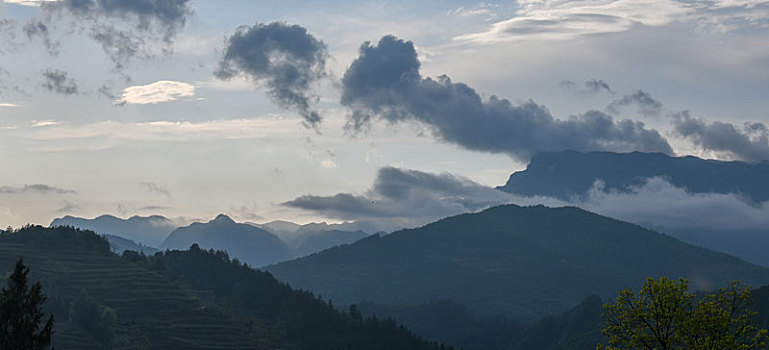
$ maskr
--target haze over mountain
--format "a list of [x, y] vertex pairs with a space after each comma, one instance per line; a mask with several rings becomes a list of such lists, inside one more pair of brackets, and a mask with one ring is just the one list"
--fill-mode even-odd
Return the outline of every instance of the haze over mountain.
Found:
[[512, 174], [506, 184], [497, 189], [519, 195], [556, 197], [571, 204], [612, 217], [633, 222], [658, 231], [670, 234], [686, 242], [735, 255], [754, 263], [769, 266], [769, 255], [764, 253], [769, 247], [769, 187], [769, 162], [751, 163], [734, 161], [728, 162], [690, 157], [672, 157], [657, 153], [564, 152], [544, 153], [534, 157], [526, 169]]
[[100, 235], [103, 237], [110, 243], [111, 250], [117, 254], [122, 254], [123, 252], [128, 250], [133, 251], [147, 255], [152, 255], [159, 251], [157, 248], [147, 246], [118, 236], [111, 235], [105, 234], [107, 235]]
[[505, 185], [498, 187], [501, 191], [532, 196], [547, 196], [568, 200], [575, 196], [582, 196], [593, 187], [596, 180], [601, 180], [605, 190], [626, 191], [643, 184], [644, 179], [656, 177], [665, 177], [674, 185], [695, 193], [737, 193], [759, 203], [769, 200], [769, 186], [765, 183], [769, 177], [769, 161], [754, 163], [732, 161], [706, 160], [691, 156], [681, 157], [674, 157], [661, 153], [649, 153], [635, 152], [629, 153], [564, 151], [543, 153], [533, 157], [525, 170], [513, 173]]
[[750, 264], [731, 256], [692, 246], [667, 236], [630, 224], [571, 207], [555, 208], [507, 205], [492, 208], [475, 214], [465, 214], [444, 219], [420, 228], [401, 230], [385, 236], [373, 236], [349, 245], [330, 249], [318, 254], [267, 267], [277, 277], [296, 287], [310, 290], [341, 304], [369, 301], [385, 304], [411, 304], [443, 299], [454, 300], [483, 315], [502, 314], [520, 320], [532, 321], [551, 313], [563, 311], [575, 305], [588, 295], [596, 294], [604, 298], [614, 297], [619, 289], [639, 285], [648, 277], [664, 276], [690, 278], [694, 289], [708, 289], [736, 279], [757, 285], [769, 282], [769, 270]]
[[158, 247], [174, 229], [178, 227], [178, 224], [167, 218], [159, 215], [155, 215], [146, 217], [137, 216], [133, 216], [127, 219], [123, 219], [110, 215], [103, 215], [90, 219], [75, 217], [67, 215], [61, 218], [57, 218], [52, 221], [49, 226], [71, 226], [87, 230], [91, 230], [104, 235], [113, 235], [153, 247]]
[[345, 244], [349, 244], [369, 236], [365, 232], [361, 231], [324, 230], [326, 231], [315, 231], [307, 232], [296, 238], [291, 245], [294, 252], [295, 256], [299, 257], [309, 255], [316, 252], [320, 252], [333, 247]]
[[270, 232], [248, 224], [237, 223], [224, 214], [220, 214], [214, 219], [206, 223], [194, 223], [188, 226], [179, 228], [173, 231], [160, 246], [161, 249], [187, 249], [193, 244], [197, 243], [201, 248], [227, 251], [232, 258], [237, 258], [251, 266], [258, 267], [290, 259], [293, 257], [289, 247], [281, 240]]
[[330, 224], [325, 222], [300, 225], [292, 222], [277, 220], [262, 224], [254, 223], [247, 223], [256, 227], [262, 228], [280, 238], [291, 248], [294, 257], [299, 257], [322, 251], [335, 246], [352, 243], [369, 235], [361, 229], [370, 225], [354, 222], [349, 222]]

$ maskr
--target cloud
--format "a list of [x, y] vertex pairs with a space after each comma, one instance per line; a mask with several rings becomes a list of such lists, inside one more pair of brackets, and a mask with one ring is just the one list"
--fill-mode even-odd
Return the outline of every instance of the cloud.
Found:
[[227, 80], [240, 76], [246, 77], [256, 83], [264, 86], [273, 100], [282, 107], [297, 111], [304, 119], [306, 126], [317, 128], [321, 121], [321, 116], [310, 107], [312, 97], [310, 93], [311, 85], [326, 76], [326, 61], [329, 55], [325, 44], [314, 38], [304, 27], [277, 22], [268, 24], [257, 24], [253, 26], [241, 26], [226, 41], [226, 47], [215, 74], [219, 79]]
[[462, 42], [485, 43], [505, 41], [548, 40], [571, 40], [581, 36], [622, 32], [641, 26], [659, 27], [675, 23], [684, 23], [701, 32], [717, 32], [722, 33], [748, 29], [766, 29], [769, 13], [769, 4], [765, 1], [742, 0], [710, 1], [658, 0], [616, 0], [592, 1], [554, 0], [550, 1], [532, 0], [520, 0], [518, 4], [518, 10], [510, 18], [495, 22], [486, 31], [458, 36], [454, 39]]
[[58, 0], [2, 0], [2, 2], [9, 4], [18, 4], [16, 5], [35, 7], [40, 6], [42, 3], [52, 1], [60, 1]]
[[590, 79], [584, 83], [586, 90], [596, 94], [603, 90], [604, 90], [613, 95], [614, 93], [610, 86], [605, 81], [598, 79]]
[[42, 127], [53, 126], [62, 124], [62, 122], [53, 120], [40, 120], [42, 121], [33, 120], [31, 126], [34, 127]]
[[632, 0], [586, 1], [556, 0], [552, 1], [523, 0], [518, 1], [519, 9], [512, 18], [496, 22], [485, 32], [470, 34], [457, 37], [459, 41], [488, 42], [515, 40], [568, 40], [578, 36], [620, 32], [628, 30], [636, 25], [658, 26], [668, 24], [691, 11], [684, 3], [671, 0]]
[[739, 194], [693, 193], [672, 184], [664, 177], [645, 178], [641, 183], [622, 190], [607, 189], [601, 180], [596, 180], [592, 188], [584, 194], [565, 201], [547, 197], [513, 195], [476, 183], [469, 179], [451, 174], [434, 174], [413, 170], [385, 167], [380, 169], [371, 189], [362, 194], [340, 193], [329, 196], [302, 196], [281, 205], [309, 211], [333, 219], [366, 221], [375, 223], [381, 227], [391, 229], [417, 226], [442, 218], [463, 213], [480, 211], [488, 207], [510, 203], [521, 205], [576, 206], [603, 215], [672, 233], [704, 231], [740, 232], [751, 230], [765, 232], [769, 226], [769, 202], [758, 203], [747, 201]]
[[393, 124], [408, 121], [418, 121], [430, 127], [436, 137], [448, 142], [457, 144], [467, 149], [495, 153], [503, 153], [519, 159], [525, 159], [538, 152], [570, 149], [585, 151], [601, 150], [616, 151], [643, 151], [672, 153], [671, 145], [655, 130], [646, 129], [644, 123], [628, 120], [614, 120], [611, 116], [599, 111], [592, 111], [564, 120], [555, 119], [545, 107], [529, 101], [514, 105], [507, 100], [493, 96], [484, 101], [476, 91], [462, 83], [455, 83], [447, 76], [443, 75], [434, 80], [420, 76], [420, 64], [412, 43], [385, 35], [375, 47], [368, 41], [361, 46], [359, 56], [350, 66], [343, 77], [342, 104], [351, 109], [347, 127], [352, 132], [360, 132], [379, 119]]
[[195, 95], [195, 86], [191, 84], [181, 82], [169, 81], [164, 80], [146, 85], [142, 85], [132, 86], [124, 89], [120, 100], [115, 102], [118, 104], [154, 104], [173, 101], [183, 97], [191, 97]]
[[192, 142], [197, 143], [205, 141], [224, 142], [228, 140], [253, 140], [292, 135], [296, 132], [296, 122], [273, 115], [264, 115], [260, 118], [250, 119], [233, 119], [200, 121], [196, 122], [163, 120], [148, 122], [123, 122], [107, 120], [90, 123], [67, 123], [36, 128], [19, 128], [18, 135], [26, 140], [33, 150], [51, 152], [74, 150], [101, 150], [147, 142], [160, 143]]
[[712, 151], [732, 158], [736, 158], [747, 161], [760, 161], [769, 160], [769, 129], [765, 123], [745, 123], [741, 127], [733, 124], [717, 121], [708, 124], [705, 120], [691, 117], [689, 112], [685, 111], [674, 116], [673, 123], [674, 131], [705, 151]]
[[640, 90], [639, 90], [631, 94], [625, 95], [620, 98], [614, 100], [607, 108], [608, 112], [614, 115], [619, 115], [622, 108], [627, 106], [636, 105], [639, 113], [646, 117], [653, 116], [659, 116], [662, 111], [662, 103], [652, 97], [650, 93]]
[[44, 22], [38, 19], [33, 18], [28, 21], [22, 28], [23, 32], [31, 39], [36, 37], [40, 37], [43, 45], [51, 56], [57, 56], [60, 50], [60, 44], [56, 41], [52, 40], [48, 25]]
[[69, 96], [79, 93], [78, 87], [76, 83], [73, 79], [69, 78], [66, 72], [59, 70], [48, 69], [43, 72], [44, 81], [42, 87], [50, 92], [56, 93]]
[[574, 200], [572, 204], [603, 215], [644, 225], [672, 230], [691, 229], [718, 230], [765, 230], [769, 225], [769, 202], [759, 203], [748, 203], [738, 194], [692, 193], [674, 185], [663, 177], [654, 177], [646, 180], [642, 185], [630, 187], [628, 191], [606, 190], [599, 179], [583, 198]]
[[40, 18], [34, 18], [24, 27], [29, 36], [40, 36], [47, 47], [58, 45], [50, 37], [48, 28], [54, 20], [69, 15], [71, 25], [87, 33], [90, 37], [101, 45], [104, 51], [113, 62], [116, 69], [120, 69], [135, 56], [151, 57], [158, 51], [168, 53], [178, 32], [183, 28], [192, 12], [188, 0], [59, 0], [40, 4], [43, 14]]
[[55, 212], [58, 213], [69, 213], [82, 207], [78, 204], [65, 200], [64, 199], [62, 207], [56, 210]]
[[168, 198], [171, 198], [171, 193], [166, 189], [154, 183], [150, 182], [142, 182], [138, 185], [145, 191], [150, 193], [162, 195]]
[[383, 227], [391, 228], [419, 225], [445, 217], [462, 213], [479, 210], [492, 206], [516, 201], [531, 204], [544, 202], [556, 205], [564, 202], [552, 199], [535, 198], [531, 199], [515, 196], [474, 182], [467, 178], [446, 173], [435, 174], [391, 167], [384, 167], [379, 170], [372, 188], [364, 194], [339, 193], [331, 196], [322, 196], [306, 195], [284, 203], [281, 205], [310, 211], [330, 218], [346, 220], [361, 220], [369, 222], [377, 222]]
[[0, 194], [25, 194], [29, 193], [48, 194], [76, 194], [77, 192], [73, 190], [65, 189], [60, 188], [43, 184], [32, 184], [28, 185], [24, 185], [23, 187], [0, 186]]
[[0, 103], [0, 107], [10, 108], [14, 108], [21, 107], [21, 106], [16, 104], [10, 103]]
[[18, 45], [15, 41], [16, 36], [15, 33], [17, 24], [15, 20], [11, 19], [0, 18], [0, 53], [4, 53], [10, 48], [14, 48]]
[[[601, 91], [605, 91], [613, 96], [615, 94], [609, 85], [604, 80], [598, 79], [590, 79], [584, 82], [584, 88], [577, 91], [577, 95], [582, 97], [593, 96], [598, 95]], [[562, 80], [558, 85], [562, 87], [568, 89], [578, 89], [578, 85], [574, 81], [568, 80]]]

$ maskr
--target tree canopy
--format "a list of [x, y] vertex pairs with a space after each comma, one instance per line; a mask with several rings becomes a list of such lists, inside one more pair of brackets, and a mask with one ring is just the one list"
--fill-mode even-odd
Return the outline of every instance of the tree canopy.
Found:
[[23, 264], [23, 259], [19, 258], [15, 266], [14, 272], [9, 276], [7, 285], [0, 293], [0, 349], [9, 350], [36, 350], [49, 348], [51, 340], [54, 319], [51, 314], [41, 329], [40, 325], [43, 317], [42, 305], [47, 297], [43, 294], [41, 285], [38, 281], [29, 288], [28, 283], [29, 268]]
[[689, 291], [687, 279], [680, 279], [676, 281], [664, 277], [656, 280], [649, 277], [637, 294], [630, 289], [621, 290], [615, 304], [604, 304], [604, 316], [605, 324], [603, 331], [608, 341], [607, 347], [599, 345], [598, 349], [617, 350], [669, 350], [680, 349], [703, 350], [743, 350], [764, 349], [768, 343], [767, 330], [759, 328], [754, 321], [755, 313], [749, 309], [751, 287], [742, 287], [739, 282], [733, 282], [713, 293], [698, 295]]

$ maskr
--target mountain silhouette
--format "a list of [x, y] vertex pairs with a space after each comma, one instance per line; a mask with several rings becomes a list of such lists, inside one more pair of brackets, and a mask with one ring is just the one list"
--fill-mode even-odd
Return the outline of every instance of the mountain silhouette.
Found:
[[572, 207], [550, 208], [542, 206], [528, 207], [508, 205], [488, 209], [479, 213], [458, 215], [419, 228], [402, 230], [383, 236], [375, 235], [348, 245], [333, 248], [317, 254], [267, 267], [275, 276], [297, 288], [306, 289], [322, 295], [341, 305], [365, 301], [394, 305], [422, 303], [434, 300], [453, 300], [482, 315], [500, 314], [524, 321], [533, 321], [545, 315], [564, 311], [580, 302], [587, 295], [595, 294], [607, 300], [614, 297], [620, 289], [640, 286], [647, 277], [690, 278], [694, 289], [708, 289], [736, 279], [756, 285], [769, 283], [769, 270], [745, 262], [735, 257], [690, 245], [654, 231]]
[[737, 193], [758, 202], [769, 200], [769, 187], [765, 184], [769, 176], [769, 162], [753, 163], [729, 161], [706, 160], [692, 156], [680, 157], [673, 157], [660, 153], [648, 153], [636, 152], [628, 153], [563, 151], [544, 153], [534, 156], [525, 170], [513, 173], [506, 184], [497, 188], [506, 192], [530, 196], [535, 195], [547, 196], [568, 200], [573, 196], [581, 196], [592, 187], [597, 178], [603, 181], [607, 190], [627, 191], [630, 186], [640, 185], [646, 179], [659, 176], [667, 178], [675, 186], [684, 188], [693, 193]]
[[152, 247], [158, 247], [163, 241], [177, 226], [177, 225], [167, 218], [162, 216], [156, 215], [147, 217], [133, 216], [127, 219], [123, 219], [110, 215], [102, 215], [92, 219], [69, 216], [54, 219], [49, 226], [70, 226], [87, 230], [91, 230], [100, 234], [117, 236]]
[[251, 266], [258, 267], [290, 259], [292, 255], [288, 246], [281, 240], [270, 232], [248, 224], [237, 223], [224, 214], [220, 214], [214, 219], [206, 223], [196, 223], [174, 230], [160, 246], [161, 249], [187, 249], [193, 244], [198, 244], [201, 248], [227, 251], [232, 258], [237, 258]]

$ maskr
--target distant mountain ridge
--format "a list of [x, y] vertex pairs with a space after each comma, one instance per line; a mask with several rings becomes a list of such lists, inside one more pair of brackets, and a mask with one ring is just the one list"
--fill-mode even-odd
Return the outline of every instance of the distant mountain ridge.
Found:
[[133, 216], [127, 219], [123, 219], [110, 215], [103, 215], [90, 219], [68, 216], [54, 219], [50, 224], [49, 227], [60, 226], [70, 226], [87, 230], [91, 230], [100, 234], [117, 236], [152, 247], [158, 247], [168, 235], [172, 231], [179, 226], [165, 216], [155, 215], [146, 217], [138, 216]]
[[367, 237], [368, 233], [364, 231], [365, 226], [356, 222], [347, 222], [335, 224], [329, 224], [325, 222], [300, 225], [292, 222], [277, 220], [261, 224], [253, 223], [247, 223], [253, 226], [261, 228], [277, 236], [290, 246], [294, 257], [301, 257], [325, 250], [335, 246], [352, 243], [360, 239]]
[[266, 230], [247, 224], [237, 223], [224, 214], [220, 214], [214, 219], [206, 223], [194, 223], [188, 226], [179, 228], [173, 231], [160, 246], [161, 249], [187, 249], [193, 244], [197, 244], [204, 249], [226, 250], [232, 258], [236, 258], [247, 263], [251, 266], [258, 267], [291, 259], [293, 256], [288, 246], [279, 238]]
[[402, 230], [383, 236], [372, 236], [349, 245], [334, 248], [303, 258], [267, 267], [275, 276], [295, 287], [310, 290], [341, 304], [369, 301], [382, 304], [398, 305], [420, 303], [443, 299], [456, 301], [482, 315], [502, 314], [519, 320], [532, 321], [549, 314], [563, 311], [577, 304], [587, 295], [596, 294], [606, 299], [615, 297], [618, 289], [641, 286], [646, 277], [690, 278], [695, 289], [721, 285], [735, 279], [756, 285], [769, 283], [769, 270], [750, 264], [731, 256], [692, 246], [667, 236], [630, 224], [572, 207], [553, 208], [506, 205], [488, 209], [479, 213], [458, 215], [415, 229]]
[[[602, 195], [613, 196], [627, 195], [639, 201], [628, 203], [628, 208], [620, 217], [651, 229], [670, 234], [685, 242], [732, 254], [753, 263], [769, 266], [769, 256], [765, 253], [769, 246], [769, 226], [754, 222], [768, 213], [760, 210], [769, 198], [769, 162], [753, 163], [706, 160], [695, 157], [673, 157], [659, 153], [628, 153], [564, 151], [540, 154], [534, 157], [526, 169], [512, 174], [506, 184], [496, 188], [502, 191], [529, 196], [549, 196], [576, 203], [610, 215], [616, 208], [601, 208], [602, 204], [592, 203], [592, 196], [598, 193], [599, 202]], [[680, 206], [674, 211], [644, 212], [644, 206], [663, 208], [676, 205], [674, 197], [665, 197], [666, 193], [649, 193], [646, 182], [653, 177], [660, 177], [677, 188], [695, 207]], [[730, 221], [727, 214], [720, 226], [703, 225], [701, 215], [714, 215], [708, 210], [719, 207], [731, 208], [751, 219], [751, 227], [745, 227], [743, 222], [737, 219]], [[599, 179], [602, 186], [600, 193], [589, 191]], [[632, 211], [633, 204], [641, 206], [639, 213]], [[702, 198], [708, 198], [709, 202], [697, 201]]]
[[625, 191], [629, 186], [640, 185], [644, 179], [659, 176], [668, 178], [672, 184], [695, 193], [738, 193], [760, 203], [769, 200], [769, 187], [766, 182], [769, 177], [769, 162], [753, 163], [734, 161], [729, 162], [703, 159], [691, 156], [681, 157], [673, 157], [660, 153], [648, 153], [636, 152], [628, 153], [563, 151], [544, 153], [534, 156], [525, 170], [512, 173], [506, 184], [496, 188], [506, 192], [531, 196], [535, 195], [552, 197], [567, 200], [572, 196], [581, 196], [592, 187], [597, 178], [605, 183], [606, 189]]

